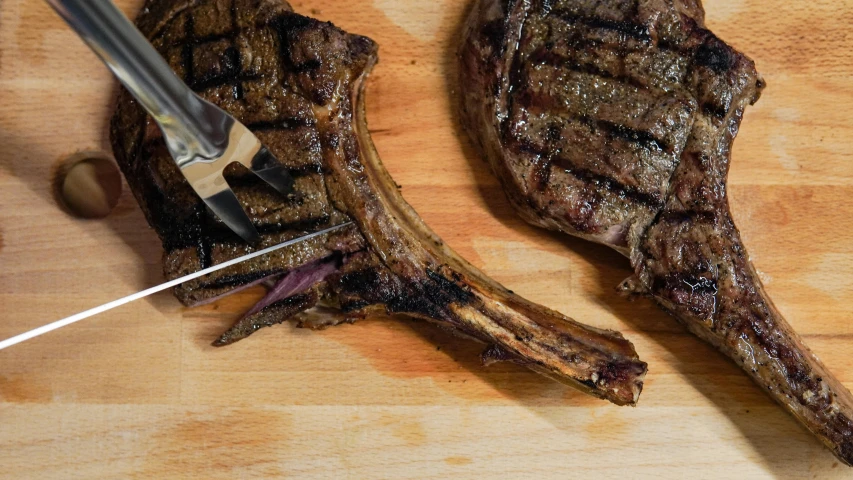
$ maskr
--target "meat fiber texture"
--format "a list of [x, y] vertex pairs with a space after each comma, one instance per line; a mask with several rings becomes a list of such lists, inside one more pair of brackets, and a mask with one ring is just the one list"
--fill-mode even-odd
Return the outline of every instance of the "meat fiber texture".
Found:
[[166, 277], [176, 278], [268, 246], [350, 220], [355, 225], [181, 285], [175, 293], [188, 306], [210, 302], [250, 285], [270, 285], [269, 294], [214, 343], [222, 346], [244, 338], [260, 328], [282, 322], [319, 304], [335, 307], [344, 313], [310, 327], [322, 327], [374, 313], [409, 314], [486, 344], [483, 362], [512, 361], [622, 406], [636, 404], [647, 368], [638, 358], [633, 346], [618, 333], [592, 328], [516, 296], [461, 259], [430, 230], [404, 200], [377, 155], [367, 132], [362, 93], [366, 77], [377, 61], [377, 45], [366, 37], [348, 34], [331, 25], [294, 13], [288, 4], [277, 0], [148, 0], [136, 23], [181, 78], [203, 97], [225, 109], [250, 128], [295, 177], [295, 192], [284, 197], [248, 172], [235, 168], [225, 176], [264, 239], [257, 247], [244, 244], [207, 210], [170, 158], [159, 129], [127, 92], [122, 93], [112, 122], [111, 135], [116, 158], [149, 222], [164, 243]]
[[624, 294], [649, 296], [699, 336], [725, 353], [848, 465], [853, 461], [853, 396], [808, 349], [768, 298], [748, 256], [730, 214], [726, 186], [731, 150], [745, 108], [757, 101], [765, 84], [752, 61], [704, 28], [704, 12], [699, 0], [478, 0], [472, 9], [460, 51], [463, 122], [491, 164], [512, 204], [528, 222], [608, 245], [629, 257], [636, 274], [620, 287]]

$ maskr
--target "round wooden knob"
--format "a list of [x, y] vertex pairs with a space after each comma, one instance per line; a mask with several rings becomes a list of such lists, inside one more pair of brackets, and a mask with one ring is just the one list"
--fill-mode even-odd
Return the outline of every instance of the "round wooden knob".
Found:
[[98, 153], [84, 152], [73, 156], [64, 162], [57, 184], [59, 200], [68, 211], [78, 217], [92, 219], [106, 217], [116, 206], [122, 191], [121, 175], [115, 163], [105, 155]]

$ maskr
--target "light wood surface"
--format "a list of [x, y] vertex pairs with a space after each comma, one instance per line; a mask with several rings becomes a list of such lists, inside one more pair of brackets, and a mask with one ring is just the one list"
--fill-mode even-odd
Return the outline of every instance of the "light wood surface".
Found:
[[[203, 308], [187, 310], [168, 294], [159, 295], [0, 353], [0, 478], [252, 478], [288, 476], [303, 478], [850, 478], [853, 474], [721, 355], [690, 335], [648, 301], [630, 303], [613, 295], [614, 287], [630, 273], [626, 260], [610, 250], [526, 226], [510, 209], [496, 183], [457, 126], [453, 105], [453, 51], [467, 0], [295, 0], [294, 8], [379, 41], [381, 61], [367, 89], [369, 121], [377, 147], [406, 198], [445, 240], [478, 267], [522, 295], [592, 325], [623, 331], [651, 368], [638, 408], [620, 408], [581, 394], [513, 365], [479, 366], [480, 346], [450, 337], [416, 320], [375, 318], [317, 333], [280, 325], [223, 350], [209, 343], [262, 293], [256, 289]], [[748, 111], [734, 153], [730, 190], [736, 219], [769, 292], [789, 320], [843, 383], [853, 387], [853, 112], [853, 0], [707, 0], [708, 24], [723, 38], [753, 57], [770, 85], [759, 104]], [[0, 9], [0, 339], [161, 282], [160, 247], [126, 188], [115, 213], [103, 221], [74, 220], [59, 210], [51, 196], [50, 179], [58, 160], [78, 150], [107, 150], [105, 128], [115, 87], [111, 76], [41, 0], [1, 0]], [[120, 7], [135, 14], [141, 2], [126, 0]]]

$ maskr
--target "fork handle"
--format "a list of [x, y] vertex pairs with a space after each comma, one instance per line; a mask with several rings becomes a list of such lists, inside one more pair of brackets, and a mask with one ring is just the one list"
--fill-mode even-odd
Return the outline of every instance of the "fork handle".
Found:
[[175, 74], [167, 63], [139, 31], [110, 0], [46, 0], [81, 38], [100, 58], [162, 128], [170, 148], [176, 149], [176, 159], [191, 151], [197, 155], [215, 157], [227, 142], [228, 138], [218, 138], [216, 127], [204, 121], [206, 106]]

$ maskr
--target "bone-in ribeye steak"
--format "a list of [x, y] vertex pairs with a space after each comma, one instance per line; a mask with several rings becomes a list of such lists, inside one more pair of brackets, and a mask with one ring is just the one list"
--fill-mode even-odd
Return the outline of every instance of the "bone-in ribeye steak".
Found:
[[[248, 173], [235, 170], [226, 176], [268, 246], [352, 219], [356, 226], [183, 285], [175, 293], [186, 305], [198, 305], [257, 283], [272, 284], [269, 295], [217, 341], [220, 346], [236, 341], [262, 327], [278, 323], [321, 302], [336, 306], [353, 318], [375, 311], [408, 314], [435, 322], [457, 333], [487, 343], [484, 362], [513, 361], [620, 405], [637, 403], [646, 369], [630, 343], [617, 333], [590, 328], [516, 296], [462, 260], [433, 234], [404, 200], [378, 158], [367, 132], [361, 91], [368, 74], [377, 60], [377, 44], [365, 37], [347, 34], [331, 25], [293, 13], [288, 4], [278, 0], [148, 0], [136, 23], [187, 84], [249, 126], [296, 178], [295, 193], [285, 198]], [[122, 93], [110, 128], [115, 156], [148, 220], [160, 236], [165, 248], [165, 274], [171, 279], [248, 253], [251, 249], [207, 212], [171, 160], [158, 128], [126, 91]]]
[[528, 222], [606, 244], [629, 256], [636, 275], [621, 285], [624, 292], [651, 296], [693, 332], [725, 353], [849, 465], [853, 460], [853, 397], [807, 348], [767, 297], [743, 246], [729, 211], [726, 184], [731, 149], [745, 107], [757, 100], [765, 84], [751, 61], [704, 28], [704, 12], [699, 0], [478, 0], [468, 22], [460, 52], [463, 121], [491, 164], [511, 202]]

